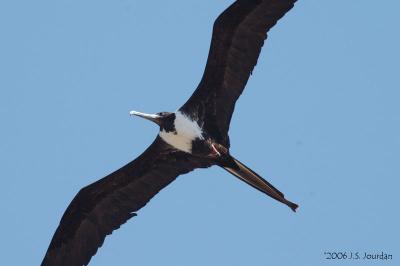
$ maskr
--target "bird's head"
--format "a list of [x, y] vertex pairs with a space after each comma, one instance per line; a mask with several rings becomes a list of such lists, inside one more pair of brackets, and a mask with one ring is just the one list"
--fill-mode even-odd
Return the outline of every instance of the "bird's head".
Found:
[[140, 112], [134, 111], [130, 111], [130, 115], [133, 115], [141, 117], [151, 121], [155, 123], [161, 127], [159, 128], [162, 128], [166, 126], [166, 122], [167, 124], [171, 119], [174, 114], [175, 113], [167, 112], [161, 112], [154, 114], [148, 114]]

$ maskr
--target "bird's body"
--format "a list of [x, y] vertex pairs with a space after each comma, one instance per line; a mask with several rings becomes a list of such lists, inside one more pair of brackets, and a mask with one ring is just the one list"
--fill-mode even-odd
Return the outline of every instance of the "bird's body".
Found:
[[276, 200], [286, 205], [295, 211], [298, 205], [287, 200], [280, 191], [248, 167], [235, 158], [230, 153], [229, 127], [235, 104], [244, 89], [256, 63], [269, 29], [293, 7], [295, 0], [237, 0], [218, 17], [214, 24], [210, 50], [204, 74], [197, 88], [187, 102], [175, 112], [163, 112], [155, 114], [148, 114], [132, 111], [131, 114], [147, 119], [159, 125], [160, 131], [153, 143], [136, 159], [100, 180], [81, 189], [67, 208], [53, 237], [41, 265], [46, 266], [74, 266], [87, 265], [107, 236], [136, 214], [149, 200], [178, 176], [189, 172], [197, 168], [205, 168], [216, 165], [224, 169], [241, 180]]

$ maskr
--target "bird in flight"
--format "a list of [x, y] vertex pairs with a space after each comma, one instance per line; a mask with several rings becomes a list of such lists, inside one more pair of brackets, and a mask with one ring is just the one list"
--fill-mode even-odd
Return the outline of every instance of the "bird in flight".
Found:
[[117, 229], [129, 219], [163, 188], [175, 180], [177, 176], [187, 173], [197, 168], [207, 168], [214, 165], [221, 167], [236, 177], [295, 211], [298, 205], [286, 199], [280, 191], [248, 167], [232, 156], [229, 151], [230, 145], [228, 131], [235, 104], [244, 89], [258, 58], [268, 31], [293, 7], [296, 0], [237, 0], [220, 15], [214, 23], [210, 48], [204, 74], [197, 88], [184, 105], [174, 112], [163, 112], [152, 114], [131, 111], [130, 114], [144, 118], [158, 124], [160, 131], [153, 143], [136, 159], [109, 175], [81, 189], [72, 201], [63, 215], [49, 246], [41, 265], [46, 266], [64, 265], [69, 266], [87, 265], [107, 236]]

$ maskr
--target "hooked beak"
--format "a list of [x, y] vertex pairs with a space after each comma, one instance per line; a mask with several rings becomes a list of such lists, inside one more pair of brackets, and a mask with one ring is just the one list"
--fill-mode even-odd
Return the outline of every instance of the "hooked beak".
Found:
[[151, 121], [159, 125], [161, 124], [161, 120], [162, 116], [155, 114], [148, 114], [135, 111], [130, 111], [130, 115], [133, 115], [141, 117]]

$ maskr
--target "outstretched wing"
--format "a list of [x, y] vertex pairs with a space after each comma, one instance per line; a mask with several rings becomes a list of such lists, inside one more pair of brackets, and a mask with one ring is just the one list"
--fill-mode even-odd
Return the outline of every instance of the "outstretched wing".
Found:
[[41, 265], [46, 266], [64, 265], [69, 266], [87, 265], [92, 257], [104, 241], [105, 237], [118, 228], [130, 218], [136, 215], [136, 211], [143, 207], [153, 196], [170, 183], [179, 175], [189, 172], [196, 168], [203, 168], [211, 166], [210, 162], [177, 150], [167, 144], [158, 136], [148, 149], [136, 159], [113, 173], [79, 191], [66, 210], [54, 235]]
[[180, 110], [199, 120], [207, 132], [211, 133], [217, 142], [229, 148], [228, 130], [235, 103], [241, 94], [256, 63], [268, 31], [272, 28], [281, 17], [292, 8], [296, 0], [238, 0], [223, 12], [214, 23], [211, 44], [206, 67], [201, 81], [193, 94]]

